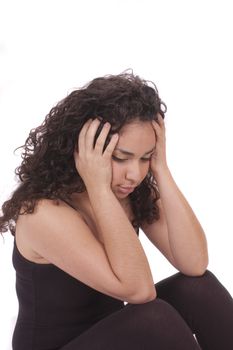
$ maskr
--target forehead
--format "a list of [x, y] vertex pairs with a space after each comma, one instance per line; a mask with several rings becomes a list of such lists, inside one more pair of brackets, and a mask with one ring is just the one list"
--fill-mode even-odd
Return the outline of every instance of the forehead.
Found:
[[150, 121], [145, 122], [141, 122], [133, 122], [124, 126], [119, 133], [119, 139], [116, 148], [121, 148], [129, 151], [135, 154], [142, 154], [150, 150], [154, 147], [156, 142], [154, 130]]

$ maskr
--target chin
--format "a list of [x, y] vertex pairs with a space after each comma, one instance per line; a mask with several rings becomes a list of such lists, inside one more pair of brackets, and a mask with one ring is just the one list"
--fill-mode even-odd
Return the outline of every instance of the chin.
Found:
[[128, 196], [128, 194], [122, 193], [118, 192], [120, 191], [114, 190], [113, 191], [113, 192], [117, 198], [122, 199], [120, 198], [124, 198]]

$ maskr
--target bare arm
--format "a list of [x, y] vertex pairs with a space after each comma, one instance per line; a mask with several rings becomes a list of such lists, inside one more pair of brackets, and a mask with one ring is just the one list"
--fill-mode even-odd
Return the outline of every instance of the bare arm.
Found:
[[162, 229], [164, 236], [167, 234], [170, 251], [173, 258], [173, 263], [176, 268], [189, 275], [198, 275], [204, 273], [208, 264], [208, 253], [206, 237], [202, 228], [198, 220], [189, 204], [177, 186], [168, 168], [166, 168], [155, 174], [159, 189], [162, 205], [160, 210], [163, 210], [162, 215], [161, 226], [159, 222], [155, 223], [154, 230], [156, 236], [156, 230], [157, 228], [157, 236]]
[[151, 122], [155, 130], [156, 138], [156, 151], [151, 160], [151, 169], [157, 183], [159, 189], [161, 200], [160, 206], [162, 212], [161, 219], [146, 229], [151, 239], [159, 245], [161, 251], [165, 252], [165, 254], [172, 263], [176, 267], [181, 271], [189, 275], [197, 275], [201, 274], [206, 270], [208, 263], [208, 254], [206, 237], [202, 228], [198, 220], [189, 204], [175, 182], [167, 165], [166, 158], [165, 135], [165, 125], [162, 117], [158, 114], [158, 122]]
[[127, 217], [118, 200], [111, 189], [112, 171], [112, 154], [117, 142], [117, 138], [113, 136], [110, 142], [103, 152], [103, 147], [110, 128], [110, 124], [106, 124], [102, 129], [94, 145], [93, 141], [99, 124], [98, 120], [88, 121], [83, 127], [79, 135], [78, 150], [74, 154], [76, 166], [77, 170], [85, 183], [86, 187], [94, 214], [96, 223], [99, 229], [109, 262], [115, 275], [121, 283], [125, 286], [126, 290], [146, 296], [151, 299], [155, 298], [156, 294], [153, 280], [149, 264], [143, 249], [139, 240], [135, 233], [134, 229]]
[[137, 304], [144, 303], [150, 301], [152, 297], [145, 289], [141, 290], [139, 285], [133, 290], [134, 286], [121, 282], [116, 276], [110, 264], [104, 248], [95, 236], [78, 212], [65, 203], [60, 200], [58, 205], [51, 200], [45, 199], [38, 202], [35, 210], [33, 214], [20, 215], [17, 221], [16, 234], [16, 240], [22, 242], [33, 251], [38, 257], [38, 254], [49, 262], [55, 265], [78, 280], [102, 293], [117, 299]]
[[119, 281], [127, 287], [125, 288], [133, 292], [137, 291], [143, 295], [146, 295], [153, 299], [156, 295], [154, 284], [149, 264], [139, 239], [138, 238], [132, 225], [126, 215], [119, 202], [111, 190], [102, 189], [98, 189], [95, 191], [93, 190], [89, 192], [89, 196], [96, 220], [101, 236], [111, 267]]

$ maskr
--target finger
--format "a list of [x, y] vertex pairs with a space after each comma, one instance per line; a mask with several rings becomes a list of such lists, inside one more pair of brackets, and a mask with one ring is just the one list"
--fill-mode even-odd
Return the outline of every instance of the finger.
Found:
[[94, 139], [98, 128], [100, 124], [100, 120], [96, 119], [94, 119], [91, 123], [88, 129], [87, 130], [85, 137], [84, 144], [85, 142], [85, 149], [90, 152], [93, 151]]
[[110, 141], [105, 150], [103, 154], [103, 156], [109, 158], [111, 157], [114, 150], [118, 142], [119, 138], [119, 133], [118, 135], [117, 133], [112, 136]]
[[161, 128], [157, 121], [153, 120], [152, 123], [152, 125], [157, 136], [158, 135], [159, 136], [161, 132]]
[[85, 140], [87, 131], [89, 127], [93, 120], [92, 119], [88, 119], [90, 120], [86, 121], [81, 130], [79, 134], [78, 141], [78, 147], [79, 151], [80, 149], [84, 149], [85, 147]]
[[156, 134], [158, 137], [162, 137], [165, 133], [165, 125], [163, 124], [159, 124], [158, 121], [153, 120], [152, 123], [152, 125]]
[[99, 135], [96, 140], [95, 147], [94, 147], [96, 151], [102, 154], [103, 152], [104, 145], [106, 141], [107, 137], [111, 127], [110, 122], [109, 124], [108, 122], [104, 124], [101, 130]]
[[164, 120], [161, 114], [159, 113], [157, 113], [157, 120], [158, 124], [162, 127], [165, 125]]

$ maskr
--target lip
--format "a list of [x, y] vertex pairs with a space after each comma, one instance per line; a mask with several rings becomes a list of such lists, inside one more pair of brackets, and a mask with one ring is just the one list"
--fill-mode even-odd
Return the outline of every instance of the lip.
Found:
[[119, 186], [120, 191], [123, 193], [127, 193], [134, 192], [132, 191], [136, 188], [131, 186], [129, 186], [125, 187], [127, 186]]

